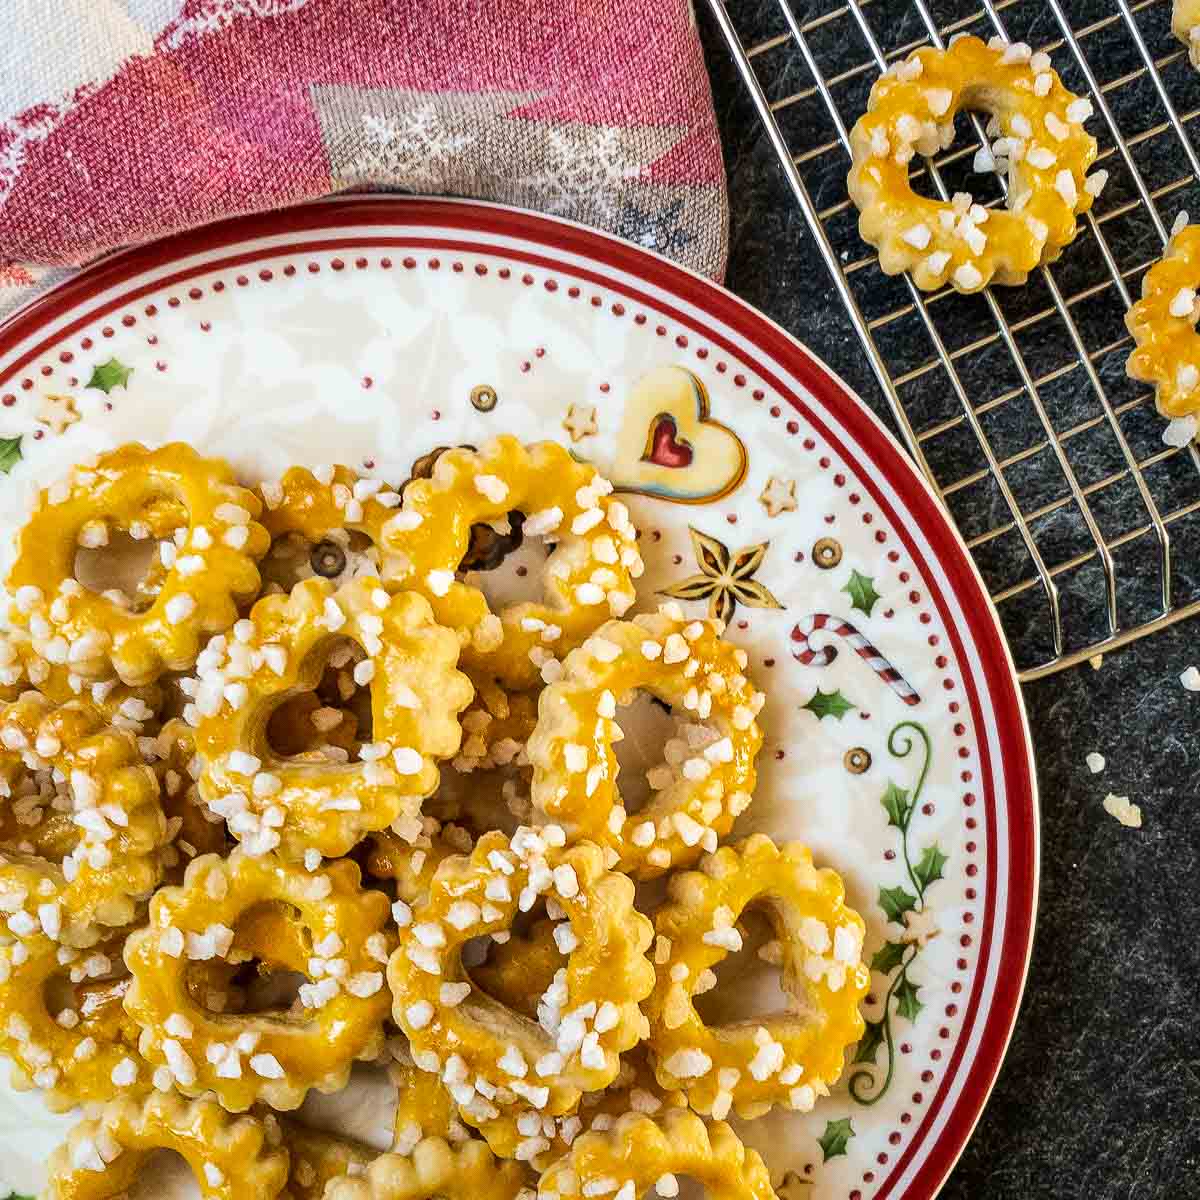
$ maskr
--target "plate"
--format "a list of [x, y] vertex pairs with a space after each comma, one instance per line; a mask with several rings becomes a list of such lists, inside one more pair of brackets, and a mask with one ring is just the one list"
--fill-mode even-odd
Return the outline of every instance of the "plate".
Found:
[[[496, 432], [559, 440], [601, 468], [627, 496], [646, 558], [640, 606], [674, 595], [689, 612], [721, 612], [767, 699], [758, 793], [738, 829], [803, 840], [846, 878], [849, 901], [866, 917], [873, 974], [866, 1035], [835, 1092], [807, 1115], [777, 1112], [740, 1130], [764, 1154], [784, 1198], [933, 1197], [966, 1142], [990, 1091], [1009, 1037], [1027, 968], [1037, 890], [1037, 805], [1029, 739], [1015, 674], [987, 595], [964, 546], [921, 476], [860, 400], [807, 349], [727, 292], [655, 255], [571, 224], [480, 203], [361, 197], [228, 222], [113, 257], [45, 296], [0, 328], [0, 455], [9, 472], [0, 489], [0, 521], [11, 531], [37, 489], [95, 451], [126, 441], [184, 440], [230, 460], [247, 481], [276, 477], [287, 464], [338, 461], [394, 481], [406, 478], [413, 460], [437, 446], [481, 442]], [[66, 1120], [42, 1115], [37, 1098], [0, 1092], [0, 1184], [29, 1191]], [[775, 983], [753, 958], [715, 1004], [764, 1003]], [[380, 1105], [344, 1099], [340, 1120], [377, 1121]]]

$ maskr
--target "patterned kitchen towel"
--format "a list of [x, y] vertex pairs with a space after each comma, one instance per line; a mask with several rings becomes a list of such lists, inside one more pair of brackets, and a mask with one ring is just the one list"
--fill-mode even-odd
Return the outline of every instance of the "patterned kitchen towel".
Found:
[[690, 0], [52, 0], [4, 0], [0, 68], [0, 313], [11, 310], [85, 262], [108, 251], [231, 215], [280, 207], [345, 189], [397, 189], [499, 200], [600, 226], [719, 278], [726, 262], [727, 218], [720, 144]]

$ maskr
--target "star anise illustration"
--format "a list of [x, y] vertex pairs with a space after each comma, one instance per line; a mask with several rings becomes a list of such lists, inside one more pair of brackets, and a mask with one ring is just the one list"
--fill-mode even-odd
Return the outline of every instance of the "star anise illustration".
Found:
[[697, 563], [701, 573], [687, 578], [669, 587], [660, 589], [661, 594], [684, 600], [709, 600], [709, 616], [728, 623], [739, 603], [749, 607], [781, 609], [783, 607], [766, 587], [753, 579], [764, 558], [769, 542], [744, 547], [733, 553], [720, 541], [688, 526]]

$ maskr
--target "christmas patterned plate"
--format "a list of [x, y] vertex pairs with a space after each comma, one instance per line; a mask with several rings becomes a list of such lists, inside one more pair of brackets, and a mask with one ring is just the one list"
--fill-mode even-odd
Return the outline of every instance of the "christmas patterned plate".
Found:
[[[865, 1039], [851, 1053], [842, 1083], [808, 1115], [777, 1111], [740, 1129], [763, 1153], [784, 1199], [934, 1196], [970, 1133], [998, 1071], [1017, 1008], [1029, 954], [1037, 887], [1037, 808], [1029, 742], [1018, 687], [990, 604], [963, 545], [916, 470], [863, 405], [805, 348], [726, 292], [656, 256], [569, 224], [480, 204], [387, 198], [344, 200], [224, 224], [108, 259], [0, 326], [0, 520], [12, 531], [32, 492], [95, 451], [130, 440], [182, 440], [232, 461], [247, 481], [276, 477], [287, 464], [338, 461], [393, 481], [405, 479], [415, 458], [440, 445], [482, 442], [495, 432], [559, 440], [602, 469], [628, 497], [646, 559], [641, 608], [673, 596], [689, 612], [721, 615], [767, 696], [758, 791], [739, 828], [803, 841], [846, 878], [850, 903], [866, 918], [872, 978]], [[0, 1090], [0, 1189], [30, 1190], [68, 1119], [47, 1116], [37, 1098]], [[764, 1011], [779, 992], [772, 967], [748, 953], [710, 997], [710, 1013]], [[337, 1119], [386, 1146], [388, 1115], [368, 1077], [331, 1105]], [[494, 586], [521, 589], [523, 549]]]

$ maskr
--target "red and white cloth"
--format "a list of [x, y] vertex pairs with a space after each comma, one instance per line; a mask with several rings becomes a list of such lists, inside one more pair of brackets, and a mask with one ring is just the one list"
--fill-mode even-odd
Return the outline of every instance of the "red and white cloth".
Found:
[[272, 209], [346, 189], [393, 189], [498, 200], [584, 221], [660, 251], [710, 276], [723, 274], [727, 240], [727, 214], [720, 144], [698, 36], [689, 0], [52, 0], [6, 0], [0, 53], [0, 314], [102, 253], [235, 214]]

